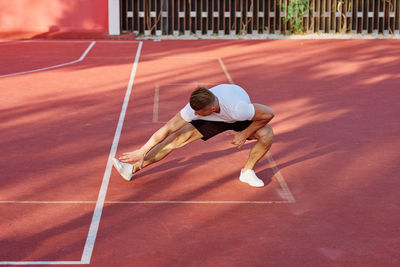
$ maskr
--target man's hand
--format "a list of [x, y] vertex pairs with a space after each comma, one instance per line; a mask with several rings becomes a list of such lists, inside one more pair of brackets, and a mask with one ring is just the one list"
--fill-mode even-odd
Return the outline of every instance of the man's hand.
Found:
[[145, 154], [141, 149], [130, 152], [123, 153], [121, 157], [119, 157], [120, 162], [129, 163], [133, 164], [134, 163], [138, 163], [139, 167], [141, 170], [143, 163], [146, 152]]
[[232, 135], [234, 136], [231, 142], [234, 145], [238, 148], [239, 148], [245, 143], [247, 138], [246, 137], [242, 132], [229, 131], [228, 134], [228, 135]]

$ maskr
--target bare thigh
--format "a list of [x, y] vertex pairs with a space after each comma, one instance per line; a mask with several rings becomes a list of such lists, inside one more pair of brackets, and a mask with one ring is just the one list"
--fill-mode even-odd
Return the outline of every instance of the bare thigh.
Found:
[[204, 136], [191, 124], [189, 123], [176, 132], [172, 134], [167, 138], [171, 144], [173, 144], [175, 148], [182, 147], [192, 142], [202, 138]]

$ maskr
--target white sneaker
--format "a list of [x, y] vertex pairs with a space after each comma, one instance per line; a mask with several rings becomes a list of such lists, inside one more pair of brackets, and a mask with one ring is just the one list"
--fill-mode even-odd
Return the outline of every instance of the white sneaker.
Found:
[[132, 178], [134, 174], [133, 173], [133, 165], [128, 163], [125, 163], [121, 162], [115, 158], [113, 158], [112, 161], [113, 161], [113, 165], [119, 173], [125, 180], [130, 181]]
[[252, 186], [255, 187], [262, 187], [264, 186], [264, 182], [256, 176], [255, 172], [252, 170], [246, 170], [244, 173], [242, 169], [239, 180], [240, 178], [240, 181], [247, 183]]

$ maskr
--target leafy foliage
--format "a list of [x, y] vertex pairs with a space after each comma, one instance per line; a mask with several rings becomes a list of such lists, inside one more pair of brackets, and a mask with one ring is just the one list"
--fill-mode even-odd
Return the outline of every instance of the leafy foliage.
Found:
[[[304, 15], [305, 14], [306, 14], [313, 9], [312, 8], [309, 3], [309, 0], [289, 0], [289, 4], [287, 6], [287, 15], [285, 19], [284, 20], [285, 23], [289, 22], [290, 24], [290, 29], [292, 33], [303, 33], [304, 29], [303, 21]], [[285, 10], [286, 6], [283, 2], [282, 5], [283, 10]]]

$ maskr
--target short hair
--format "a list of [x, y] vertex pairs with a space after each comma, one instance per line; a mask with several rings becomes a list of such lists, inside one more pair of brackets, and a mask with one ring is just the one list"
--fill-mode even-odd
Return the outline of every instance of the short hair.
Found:
[[208, 107], [214, 103], [215, 102], [215, 98], [214, 94], [205, 87], [203, 86], [198, 86], [192, 93], [190, 97], [190, 105], [193, 110], [200, 110]]

